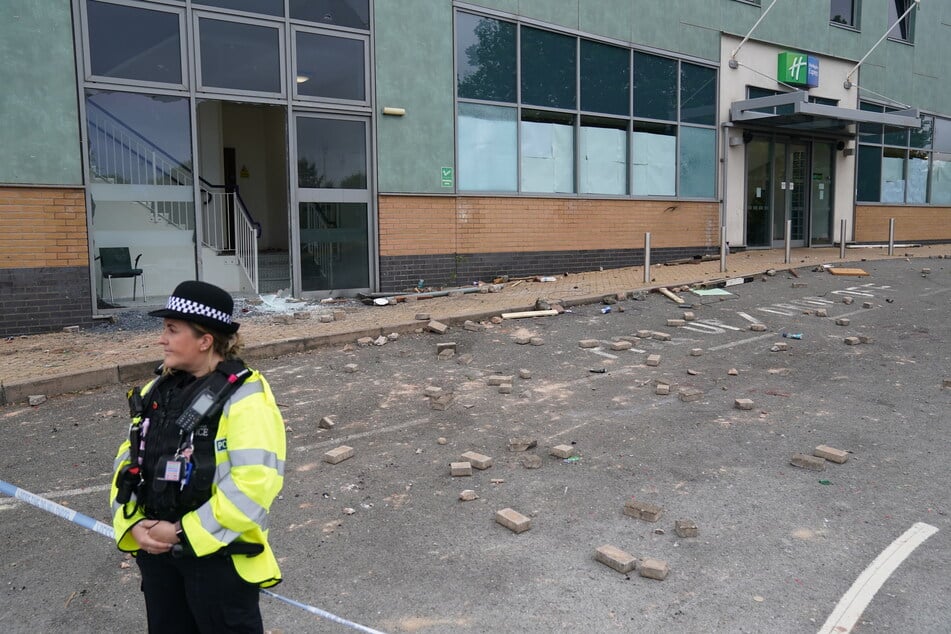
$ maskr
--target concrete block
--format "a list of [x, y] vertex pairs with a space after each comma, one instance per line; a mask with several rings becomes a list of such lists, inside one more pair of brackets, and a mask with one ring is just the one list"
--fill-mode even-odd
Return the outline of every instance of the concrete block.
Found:
[[682, 319], [667, 319], [665, 324], [669, 327], [681, 327], [685, 325], [686, 321]]
[[703, 348], [694, 348], [690, 350], [690, 356], [699, 357], [697, 356], [702, 356], [703, 352]]
[[519, 374], [519, 378], [524, 380], [533, 378], [532, 377], [532, 371], [528, 369], [520, 369], [518, 373]]
[[826, 459], [820, 457], [810, 456], [801, 453], [797, 453], [792, 455], [790, 462], [793, 466], [816, 471], [823, 471], [825, 468]]
[[842, 299], [842, 303], [848, 305], [852, 304], [854, 302], [854, 298], [850, 296], [844, 296]]
[[417, 313], [415, 316], [415, 320], [420, 321], [430, 321], [431, 317], [429, 313]]
[[734, 402], [734, 408], [741, 410], [751, 410], [754, 404], [751, 399], [737, 398]]
[[695, 313], [691, 311], [685, 311], [683, 314], [683, 320], [686, 321], [694, 321], [696, 318]]
[[699, 535], [699, 531], [695, 522], [691, 520], [675, 520], [675, 530], [678, 535], [683, 538], [696, 537]]
[[501, 525], [516, 533], [520, 533], [531, 529], [531, 522], [530, 518], [510, 508], [506, 508], [498, 511], [495, 516], [495, 521]]
[[653, 332], [649, 330], [638, 330], [636, 333], [636, 337], [641, 338], [651, 338], [653, 334]]
[[491, 457], [475, 452], [469, 451], [471, 452], [466, 452], [461, 455], [461, 459], [468, 461], [475, 469], [484, 470], [489, 468], [493, 465], [493, 460]]
[[325, 453], [323, 457], [324, 461], [330, 464], [335, 465], [354, 456], [354, 452], [353, 448], [345, 445], [342, 445]]
[[844, 343], [847, 345], [858, 345], [861, 343], [859, 338], [856, 336], [851, 336], [844, 339]]
[[623, 511], [625, 515], [650, 522], [655, 522], [661, 517], [663, 510], [661, 507], [648, 503], [631, 500], [625, 502]]
[[343, 366], [343, 371], [346, 373], [354, 373], [358, 371], [358, 365], [356, 364], [347, 364]]
[[511, 384], [513, 381], [513, 375], [493, 375], [488, 377], [487, 382], [487, 386], [497, 386], [501, 385], [505, 383]]
[[670, 385], [663, 383], [658, 383], [655, 387], [655, 395], [670, 395]]
[[663, 332], [657, 331], [653, 331], [652, 334], [652, 338], [656, 340], [663, 341], [669, 341], [673, 338], [670, 334]]
[[430, 320], [427, 324], [426, 328], [431, 332], [438, 334], [445, 334], [448, 330], [449, 327], [445, 324], [434, 320]]
[[666, 561], [650, 558], [645, 558], [640, 564], [638, 568], [639, 575], [643, 577], [658, 580], [663, 580], [669, 575], [669, 569]]
[[583, 339], [578, 342], [578, 345], [582, 348], [588, 349], [595, 348], [599, 347], [600, 343], [597, 339]]
[[498, 390], [500, 394], [511, 394], [513, 390], [513, 387], [511, 383], [503, 383], [498, 386]]
[[661, 360], [661, 356], [658, 354], [652, 354], [647, 357], [645, 363], [647, 366], [654, 367], [658, 366]]
[[691, 402], [700, 400], [703, 395], [703, 391], [695, 388], [685, 388], [679, 391], [679, 397], [682, 402]]
[[835, 324], [839, 326], [848, 326], [850, 323], [850, 319], [846, 318], [838, 318], [835, 320]]
[[523, 452], [536, 447], [537, 445], [537, 439], [526, 437], [515, 437], [508, 440], [508, 450], [514, 452]]
[[323, 416], [318, 423], [318, 427], [322, 429], [333, 429], [336, 424], [332, 416]]
[[454, 477], [467, 477], [472, 475], [472, 465], [468, 462], [450, 462], [451, 476]]
[[441, 342], [436, 344], [436, 352], [437, 354], [447, 349], [454, 350], [456, 349], [456, 342]]
[[613, 351], [619, 351], [628, 350], [632, 348], [633, 344], [627, 341], [616, 341], [611, 343], [610, 349]]
[[752, 323], [749, 327], [749, 331], [759, 332], [763, 332], [767, 330], [766, 324], [760, 323]]
[[549, 452], [552, 456], [563, 459], [567, 459], [576, 455], [576, 449], [571, 445], [562, 444], [551, 447]]
[[531, 345], [536, 346], [540, 346], [545, 344], [544, 339], [541, 337], [531, 337], [530, 340]]
[[443, 411], [447, 409], [452, 403], [454, 399], [454, 395], [451, 393], [444, 393], [430, 400], [430, 406], [432, 410]]
[[462, 501], [471, 501], [479, 498], [479, 497], [474, 490], [463, 490], [459, 495], [459, 499]]
[[839, 464], [845, 463], [849, 457], [848, 452], [830, 447], [825, 445], [821, 445], [816, 447], [813, 453], [814, 456]]
[[635, 569], [636, 564], [636, 558], [628, 553], [613, 546], [609, 545], [602, 545], [595, 550], [595, 559], [600, 562], [621, 573], [627, 573]]

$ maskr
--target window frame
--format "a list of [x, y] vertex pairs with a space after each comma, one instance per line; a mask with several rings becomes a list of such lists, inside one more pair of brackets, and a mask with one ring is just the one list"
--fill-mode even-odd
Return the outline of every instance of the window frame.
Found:
[[[370, 53], [369, 36], [358, 32], [349, 32], [296, 25], [291, 24], [291, 37], [289, 38], [290, 62], [286, 79], [287, 83], [292, 86], [291, 98], [295, 101], [305, 104], [328, 104], [369, 106], [371, 89], [368, 62]], [[364, 89], [364, 100], [357, 100], [307, 95], [302, 95], [297, 91], [298, 84], [296, 80], [298, 75], [297, 60], [297, 36], [301, 33], [312, 34], [361, 41], [363, 45]]]
[[[122, 86], [134, 86], [139, 88], [154, 89], [189, 90], [190, 79], [186, 53], [188, 34], [186, 27], [186, 8], [183, 2], [178, 6], [133, 0], [78, 0], [82, 32], [82, 50], [84, 79], [86, 83], [92, 83]], [[179, 62], [182, 81], [178, 83], [161, 82], [114, 77], [94, 74], [92, 70], [91, 50], [89, 44], [91, 40], [89, 29], [90, 25], [87, 7], [89, 1], [123, 7], [148, 10], [177, 15], [179, 28]]]
[[829, 21], [830, 25], [839, 28], [850, 31], [861, 32], [861, 24], [862, 0], [849, 0], [852, 5], [852, 23], [833, 21], [831, 1], [830, 2], [830, 16]]
[[[198, 96], [205, 97], [212, 95], [240, 95], [283, 100], [287, 99], [288, 64], [287, 59], [287, 41], [284, 21], [270, 20], [250, 19], [229, 14], [201, 11], [195, 10], [193, 14], [193, 28], [195, 47], [194, 55], [195, 77], [195, 91]], [[207, 86], [203, 83], [202, 72], [201, 29], [200, 23], [202, 19], [209, 19], [217, 21], [269, 28], [278, 31], [278, 42], [279, 64], [278, 74], [281, 86], [280, 92], [275, 92], [212, 86]]]
[[[901, 32], [901, 21], [897, 22], [893, 28], [889, 28], [887, 38], [890, 41], [905, 44], [910, 46], [914, 46], [916, 30], [916, 18], [917, 10], [908, 13], [905, 19], [907, 26], [908, 36], [907, 38], [892, 34], [896, 31]], [[896, 8], [896, 18], [907, 11], [911, 5], [915, 4], [915, 0], [901, 0], [904, 4], [903, 9], [899, 11], [896, 4], [896, 0], [886, 0], [887, 6]], [[891, 24], [891, 19], [890, 10], [887, 13], [887, 24]]]

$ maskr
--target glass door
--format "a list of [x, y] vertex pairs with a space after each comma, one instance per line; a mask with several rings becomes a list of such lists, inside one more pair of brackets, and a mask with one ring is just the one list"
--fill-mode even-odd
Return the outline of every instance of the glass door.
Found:
[[755, 137], [747, 144], [746, 229], [746, 242], [748, 247], [783, 247], [785, 242], [785, 224], [787, 220], [791, 221], [791, 246], [804, 246], [806, 242], [810, 197], [810, 142], [766, 137]]
[[813, 142], [813, 159], [811, 173], [811, 200], [810, 245], [832, 245], [832, 240], [834, 178], [833, 171], [835, 147], [832, 142], [818, 142]]

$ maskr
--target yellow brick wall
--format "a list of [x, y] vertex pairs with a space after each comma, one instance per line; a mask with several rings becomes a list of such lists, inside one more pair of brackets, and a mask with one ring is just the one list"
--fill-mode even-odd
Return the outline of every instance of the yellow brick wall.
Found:
[[889, 218], [895, 218], [895, 240], [900, 241], [951, 240], [951, 208], [943, 207], [916, 207], [902, 206], [856, 205], [855, 212], [855, 242], [887, 242], [888, 238]]
[[85, 199], [83, 189], [12, 187], [0, 187], [0, 268], [70, 267], [75, 266], [88, 266], [88, 250]]
[[717, 202], [690, 202], [606, 199], [601, 200], [515, 197], [437, 197], [380, 195], [379, 200], [380, 256], [426, 255], [456, 253], [516, 252], [644, 248], [644, 232], [651, 232], [652, 248], [688, 246], [718, 247], [719, 243], [719, 208]]

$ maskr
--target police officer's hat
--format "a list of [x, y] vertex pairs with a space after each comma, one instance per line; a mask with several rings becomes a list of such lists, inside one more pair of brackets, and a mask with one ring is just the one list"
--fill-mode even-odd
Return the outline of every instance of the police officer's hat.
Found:
[[151, 316], [182, 320], [195, 323], [214, 331], [226, 334], [233, 334], [238, 330], [239, 324], [231, 319], [235, 301], [228, 292], [214, 285], [200, 281], [186, 281], [179, 284], [168, 299], [166, 307], [147, 313]]

